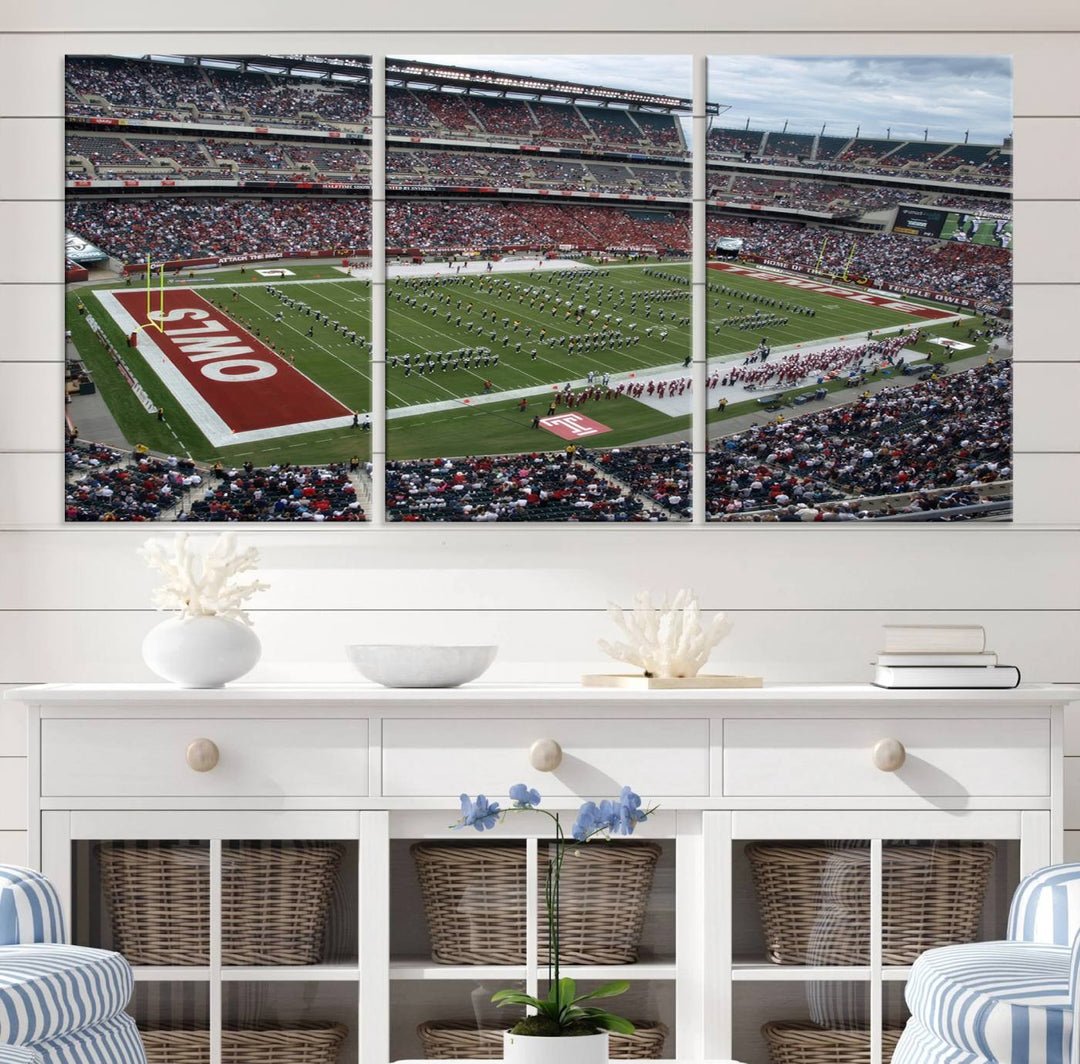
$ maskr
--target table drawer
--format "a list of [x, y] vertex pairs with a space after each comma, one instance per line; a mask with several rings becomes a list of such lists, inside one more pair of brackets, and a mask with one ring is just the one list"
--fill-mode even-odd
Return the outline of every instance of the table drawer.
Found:
[[[298, 796], [337, 796], [366, 795], [368, 788], [368, 724], [366, 720], [221, 718], [199, 719], [47, 719], [42, 721], [42, 795], [47, 796]], [[189, 746], [197, 739], [209, 740], [214, 747], [196, 746], [190, 758], [202, 771], [189, 765]]]
[[[708, 721], [703, 719], [524, 719], [386, 719], [383, 724], [383, 793], [388, 796], [456, 796], [463, 791], [503, 796], [516, 781], [536, 786], [542, 795], [596, 797], [613, 796], [627, 783], [645, 798], [707, 795], [709, 787]], [[554, 740], [561, 748], [561, 761], [553, 771], [538, 771], [530, 761], [530, 749], [537, 740]]]
[[[1000, 796], [1041, 797], [1050, 795], [1050, 723], [1047, 719], [975, 718], [774, 719], [726, 719], [723, 732], [724, 795], [735, 797], [909, 797], [914, 794], [927, 797]], [[890, 771], [889, 756], [900, 750], [902, 765]], [[883, 766], [875, 764], [875, 747]]]

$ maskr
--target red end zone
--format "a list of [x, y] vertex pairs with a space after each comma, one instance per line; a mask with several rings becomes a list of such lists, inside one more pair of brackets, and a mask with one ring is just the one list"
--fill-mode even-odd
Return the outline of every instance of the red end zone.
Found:
[[[344, 405], [196, 292], [187, 290], [166, 291], [164, 314], [152, 310], [151, 317], [165, 328], [147, 326], [139, 332], [139, 347], [155, 346], [233, 433], [257, 431], [344, 417], [352, 414]], [[138, 324], [146, 322], [146, 295], [135, 290], [112, 292], [113, 297]], [[173, 389], [181, 403], [184, 397]]]
[[862, 292], [802, 277], [774, 273], [769, 271], [732, 263], [716, 262], [708, 264], [708, 268], [734, 273], [794, 288], [846, 299], [866, 305], [881, 307], [932, 320], [944, 319], [956, 317], [956, 312], [946, 311], [899, 299]]

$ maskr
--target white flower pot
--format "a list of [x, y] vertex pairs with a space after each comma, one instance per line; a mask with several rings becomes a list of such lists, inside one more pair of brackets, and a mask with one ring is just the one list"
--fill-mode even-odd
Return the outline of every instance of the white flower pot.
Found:
[[594, 1035], [559, 1037], [545, 1037], [516, 1035], [508, 1031], [504, 1033], [504, 1061], [508, 1064], [608, 1064], [608, 1033], [604, 1032]]
[[172, 683], [185, 688], [219, 688], [249, 672], [259, 660], [262, 651], [259, 639], [251, 628], [237, 620], [215, 616], [197, 616], [185, 618], [170, 617], [153, 628], [144, 639], [142, 649], [144, 661], [155, 674]]

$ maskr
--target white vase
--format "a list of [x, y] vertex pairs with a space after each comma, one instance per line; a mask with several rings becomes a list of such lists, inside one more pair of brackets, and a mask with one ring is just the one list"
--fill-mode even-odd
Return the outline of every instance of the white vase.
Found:
[[546, 1037], [517, 1035], [507, 1030], [504, 1034], [504, 1061], [508, 1064], [608, 1064], [608, 1035], [607, 1031], [594, 1035], [555, 1037]]
[[153, 628], [144, 639], [142, 646], [143, 658], [149, 668], [160, 677], [183, 688], [219, 688], [249, 672], [259, 660], [261, 653], [260, 641], [252, 629], [240, 621], [217, 616], [196, 616], [187, 618], [170, 617]]

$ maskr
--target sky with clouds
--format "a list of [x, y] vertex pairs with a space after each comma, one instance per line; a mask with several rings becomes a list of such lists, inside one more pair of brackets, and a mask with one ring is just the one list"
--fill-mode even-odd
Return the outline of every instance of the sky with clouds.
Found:
[[1012, 60], [1005, 56], [889, 56], [779, 57], [727, 56], [710, 59], [709, 98], [731, 106], [719, 121], [724, 125], [743, 126], [748, 117], [752, 128], [781, 128], [785, 120], [795, 132], [818, 132], [824, 122], [828, 132], [851, 135], [859, 124], [862, 135], [883, 136], [890, 127], [893, 137], [921, 137], [928, 127], [930, 139], [961, 139], [967, 129], [972, 142], [1000, 142], [1012, 129]]
[[[786, 120], [793, 132], [816, 132], [827, 122], [827, 132], [851, 136], [859, 125], [864, 136], [884, 136], [891, 127], [892, 137], [922, 137], [928, 127], [930, 139], [962, 139], [966, 129], [972, 142], [1000, 142], [1012, 129], [1012, 60], [1006, 56], [717, 56], [709, 61], [709, 100], [729, 106], [717, 123], [743, 127], [748, 117], [752, 128], [780, 129]], [[687, 97], [691, 96], [691, 73], [689, 57], [648, 55], [562, 56], [512, 55], [409, 56], [408, 58]]]

